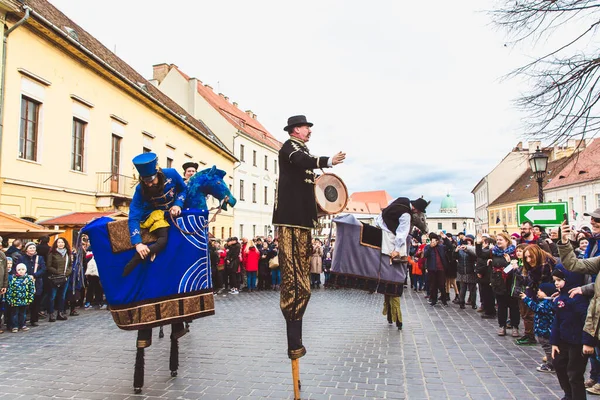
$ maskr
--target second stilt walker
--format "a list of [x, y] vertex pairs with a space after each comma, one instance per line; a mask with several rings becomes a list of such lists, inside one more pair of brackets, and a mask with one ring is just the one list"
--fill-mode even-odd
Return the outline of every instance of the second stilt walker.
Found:
[[302, 115], [289, 117], [287, 126], [283, 129], [290, 135], [290, 139], [285, 142], [279, 152], [279, 178], [274, 209], [273, 223], [277, 228], [277, 235], [279, 243], [279, 261], [282, 277], [280, 296], [280, 306], [287, 324], [288, 355], [292, 362], [295, 399], [299, 399], [299, 372], [298, 359], [306, 354], [306, 350], [302, 343], [302, 319], [311, 295], [309, 275], [310, 271], [310, 256], [312, 251], [311, 230], [317, 226], [317, 208], [314, 191], [315, 181], [314, 169], [320, 169], [343, 163], [346, 153], [340, 152], [331, 157], [316, 157], [310, 154], [306, 144], [310, 138], [312, 124]]

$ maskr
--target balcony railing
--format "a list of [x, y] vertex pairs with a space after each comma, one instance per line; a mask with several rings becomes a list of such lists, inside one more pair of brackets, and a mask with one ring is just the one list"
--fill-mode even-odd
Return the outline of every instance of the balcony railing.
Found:
[[131, 177], [123, 175], [110, 173], [111, 172], [99, 172], [97, 175], [97, 195], [111, 195], [117, 197], [132, 198], [135, 190], [136, 181]]

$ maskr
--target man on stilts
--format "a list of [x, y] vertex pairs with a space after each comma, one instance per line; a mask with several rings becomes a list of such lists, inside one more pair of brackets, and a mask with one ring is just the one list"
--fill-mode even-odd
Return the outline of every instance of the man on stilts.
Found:
[[[401, 196], [389, 204], [376, 218], [375, 225], [382, 230], [382, 246], [381, 250], [383, 254], [388, 254], [392, 264], [396, 264], [398, 268], [404, 268], [406, 277], [408, 259], [408, 254], [410, 249], [409, 236], [411, 232], [411, 222], [413, 214], [424, 213], [429, 203], [422, 198], [411, 201], [407, 198]], [[384, 304], [383, 315], [386, 315], [389, 323], [395, 322], [398, 329], [402, 330], [402, 316], [400, 308], [400, 296], [384, 295]]]
[[309, 278], [311, 247], [311, 230], [317, 225], [317, 206], [314, 192], [315, 178], [314, 169], [326, 168], [343, 162], [346, 155], [342, 151], [331, 157], [315, 157], [310, 154], [306, 144], [310, 138], [312, 124], [302, 115], [289, 117], [287, 126], [283, 129], [290, 135], [290, 139], [285, 142], [279, 152], [279, 178], [274, 209], [273, 223], [277, 228], [277, 236], [279, 243], [279, 261], [282, 277], [280, 300], [280, 306], [287, 323], [288, 355], [292, 362], [295, 399], [299, 399], [299, 378], [298, 359], [306, 354], [306, 350], [302, 343], [302, 319], [311, 295]]

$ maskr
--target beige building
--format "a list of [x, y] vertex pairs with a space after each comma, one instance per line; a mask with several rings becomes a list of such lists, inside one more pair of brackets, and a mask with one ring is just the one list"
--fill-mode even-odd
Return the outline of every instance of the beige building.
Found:
[[466, 216], [460, 214], [455, 200], [449, 194], [441, 201], [439, 213], [427, 212], [427, 223], [429, 231], [437, 233], [437, 232], [442, 231], [455, 235], [460, 232], [470, 233], [473, 234], [475, 230], [475, 225], [474, 218]]
[[[0, 0], [6, 24], [9, 28], [6, 51], [6, 63], [2, 66], [3, 86], [1, 108], [2, 124], [0, 162], [0, 209], [10, 214], [34, 220], [45, 219], [76, 211], [92, 211], [127, 210], [136, 180], [132, 158], [143, 151], [157, 152], [161, 167], [178, 167], [188, 159], [202, 159], [209, 165], [218, 165], [232, 175], [235, 158], [229, 149], [205, 126], [157, 89], [97, 40], [45, 0], [27, 0], [23, 3], [7, 0]], [[217, 220], [217, 230], [227, 235], [232, 227], [232, 218], [224, 216]]]
[[[214, 92], [211, 86], [189, 76], [172, 64], [159, 64], [154, 66], [152, 83], [196, 118], [200, 118], [234, 153], [240, 162], [233, 170], [233, 193], [239, 202], [233, 210], [234, 220], [233, 232], [236, 236], [245, 237], [265, 236], [273, 232], [272, 220], [278, 173], [278, 152], [282, 144], [274, 138], [258, 120], [257, 115], [250, 110], [242, 111], [235, 102], [230, 102], [228, 97], [221, 93]], [[199, 159], [204, 164], [205, 160]]]

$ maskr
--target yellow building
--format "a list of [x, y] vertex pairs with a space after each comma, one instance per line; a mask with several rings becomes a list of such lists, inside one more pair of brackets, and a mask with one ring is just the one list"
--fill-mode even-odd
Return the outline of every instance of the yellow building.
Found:
[[[216, 165], [227, 172], [230, 182], [236, 159], [228, 148], [200, 121], [189, 114], [94, 38], [45, 0], [24, 0], [25, 5], [13, 0], [0, 0], [0, 17], [6, 20], [6, 61], [0, 66], [4, 84], [0, 105], [2, 124], [0, 135], [0, 210], [35, 221], [46, 219], [71, 212], [120, 210], [127, 211], [136, 181], [132, 158], [143, 151], [158, 153], [160, 166], [180, 169], [184, 162], [202, 160], [209, 166]], [[234, 224], [230, 214], [219, 216], [215, 224], [216, 237], [227, 236]]]
[[[538, 203], [538, 185], [533, 172], [528, 168], [518, 179], [511, 184], [509, 188], [488, 206], [488, 216], [489, 226], [488, 233], [496, 234], [507, 230], [509, 234], [516, 233], [520, 233], [520, 227], [517, 220], [517, 204], [532, 203]], [[542, 186], [544, 187], [555, 178], [569, 159], [565, 158], [548, 162], [546, 177], [543, 182]]]

